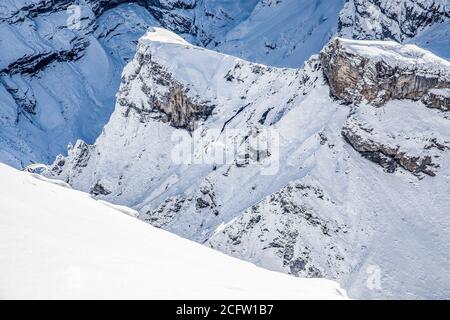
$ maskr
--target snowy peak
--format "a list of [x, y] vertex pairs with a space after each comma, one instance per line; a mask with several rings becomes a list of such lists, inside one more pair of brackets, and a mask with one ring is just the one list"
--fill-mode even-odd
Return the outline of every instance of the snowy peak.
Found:
[[[120, 89], [117, 96], [116, 109], [104, 131], [92, 148], [81, 142], [71, 149], [67, 158], [59, 157], [50, 172], [79, 188], [101, 196], [127, 198], [127, 205], [135, 205], [136, 193], [141, 193], [143, 214], [153, 212], [156, 202], [151, 200], [166, 183], [182, 180], [184, 175], [190, 176], [191, 172], [183, 172], [185, 163], [171, 163], [172, 151], [179, 143], [173, 137], [189, 131], [196, 147], [191, 160], [197, 162], [206, 157], [205, 152], [213, 147], [216, 139], [227, 139], [231, 141], [248, 141], [250, 136], [257, 135], [267, 127], [275, 124], [290, 110], [300, 103], [322, 78], [317, 57], [310, 60], [304, 70], [275, 68], [249, 62], [199, 47], [185, 44], [169, 31], [154, 29], [141, 40], [135, 58], [125, 68]], [[130, 169], [135, 170], [149, 162], [154, 163], [155, 167], [145, 169], [157, 182], [149, 181], [147, 189], [124, 191], [125, 179], [131, 184], [135, 173], [125, 173]], [[112, 164], [112, 169], [118, 176], [111, 179], [106, 172], [102, 175], [100, 167], [110, 162], [111, 150], [116, 147], [122, 148], [123, 157], [121, 163]], [[249, 159], [236, 159], [231, 155], [223, 170], [227, 170], [228, 164], [235, 168], [245, 166]], [[210, 173], [211, 163], [202, 163], [198, 179]], [[160, 137], [166, 145], [147, 148], [154, 137]], [[188, 184], [180, 188], [199, 188], [198, 184]], [[141, 154], [135, 159], [128, 159], [133, 154]], [[256, 153], [253, 158], [263, 160]], [[216, 209], [209, 207], [212, 212]]]
[[166, 29], [155, 27], [151, 27], [148, 31], [140, 40], [141, 43], [149, 41], [153, 42], [170, 43], [182, 45], [192, 45], [186, 41], [181, 37], [174, 33]]
[[5, 0], [0, 4], [0, 42], [7, 42], [7, 48], [0, 53], [0, 123], [3, 129], [0, 133], [0, 160], [16, 167], [24, 167], [33, 162], [49, 162], [59, 153], [63, 153], [68, 144], [81, 139], [93, 144], [114, 110], [115, 96], [119, 87], [123, 67], [135, 55], [137, 41], [149, 27], [163, 26], [180, 34], [196, 43], [208, 42], [217, 33], [227, 29], [227, 25], [243, 18], [255, 3], [251, 1], [225, 3], [213, 1], [202, 2], [187, 0], [178, 1], [104, 0], [68, 0], [60, 1], [38, 0]]
[[93, 143], [114, 110], [115, 99], [124, 65], [131, 60], [136, 50], [136, 43], [149, 27], [163, 27], [176, 33], [191, 43], [254, 62], [281, 67], [301, 67], [312, 55], [317, 54], [334, 35], [360, 39], [387, 39], [418, 44], [446, 58], [450, 57], [450, 24], [447, 1], [430, 0], [374, 1], [316, 0], [251, 0], [229, 1], [207, 0], [163, 0], [64, 0], [60, 1], [40, 0], [6, 0], [1, 3], [0, 18], [0, 41], [6, 41], [12, 50], [3, 50], [0, 55], [0, 103], [5, 106], [0, 112], [0, 123], [5, 129], [0, 134], [0, 141], [5, 147], [0, 152], [0, 160], [17, 167], [23, 167], [32, 162], [49, 162], [57, 154], [63, 152], [68, 144], [80, 139]]
[[[221, 128], [234, 126], [248, 114], [247, 123], [275, 123], [300, 97], [298, 92], [306, 92], [315, 79], [301, 70], [274, 68], [248, 62], [235, 57], [191, 45], [170, 31], [154, 28], [140, 41], [135, 59], [125, 68], [117, 102], [127, 117], [131, 111], [137, 112], [144, 122], [150, 119], [159, 119], [177, 128], [183, 128], [193, 131], [196, 125], [203, 123], [212, 115], [216, 124], [222, 122]], [[267, 95], [272, 99], [279, 98], [281, 103], [276, 109], [257, 91], [258, 85], [267, 89]], [[289, 80], [292, 84], [292, 91], [285, 86]], [[306, 65], [313, 69], [314, 59]]]

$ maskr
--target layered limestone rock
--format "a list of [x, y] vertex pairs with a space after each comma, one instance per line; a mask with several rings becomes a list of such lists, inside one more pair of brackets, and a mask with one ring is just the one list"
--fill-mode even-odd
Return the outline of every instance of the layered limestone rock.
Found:
[[[329, 83], [331, 95], [347, 104], [354, 105], [355, 111], [361, 108], [360, 104], [368, 104], [376, 106], [390, 108], [388, 103], [400, 100], [417, 101], [430, 108], [446, 111], [450, 109], [449, 91], [450, 87], [450, 63], [414, 46], [403, 46], [390, 42], [358, 42], [338, 38], [333, 41], [321, 52], [320, 57], [325, 77]], [[397, 140], [391, 141], [390, 137], [379, 138], [385, 134], [368, 124], [373, 123], [373, 119], [366, 118], [362, 119], [356, 115], [351, 115], [342, 130], [342, 135], [353, 148], [366, 158], [382, 166], [387, 172], [392, 173], [400, 167], [417, 175], [424, 174], [434, 176], [440, 165], [436, 162], [440, 151], [444, 151], [448, 145], [443, 141], [433, 144], [436, 138], [431, 135], [420, 138], [413, 133], [409, 136], [403, 132], [403, 136], [398, 132], [393, 133]], [[410, 143], [408, 139], [416, 139], [416, 147], [413, 151], [408, 147]]]
[[381, 106], [391, 100], [407, 99], [415, 101], [422, 101], [429, 107], [444, 110], [448, 110], [450, 106], [448, 98], [443, 95], [450, 87], [450, 63], [414, 46], [407, 48], [391, 42], [375, 42], [362, 47], [361, 43], [337, 38], [333, 41], [321, 52], [320, 57], [325, 75], [330, 86], [331, 94], [349, 104], [359, 103], [365, 101], [376, 106]]
[[431, 108], [435, 108], [439, 109], [443, 111], [450, 111], [450, 89], [448, 88], [445, 88], [441, 89], [432, 89], [427, 92], [427, 94], [422, 100], [425, 104], [426, 105]]
[[[195, 128], [196, 121], [205, 121], [214, 109], [214, 105], [203, 102], [196, 101], [187, 95], [189, 90], [182, 85], [179, 81], [175, 79], [165, 66], [152, 59], [152, 52], [142, 48], [139, 49], [134, 61], [134, 72], [124, 74], [117, 102], [123, 109], [124, 114], [127, 118], [130, 112], [134, 111], [140, 115], [141, 121], [145, 123], [151, 119], [160, 120], [168, 123], [176, 128], [182, 128], [192, 132]], [[139, 80], [141, 84], [140, 90], [143, 97], [138, 105], [135, 100], [136, 88], [133, 88]], [[163, 90], [155, 90], [155, 87], [163, 87]]]

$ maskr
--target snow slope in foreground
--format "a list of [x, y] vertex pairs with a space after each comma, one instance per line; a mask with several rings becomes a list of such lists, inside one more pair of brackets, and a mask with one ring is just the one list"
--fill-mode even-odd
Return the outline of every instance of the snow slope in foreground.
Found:
[[335, 282], [318, 279], [301, 279], [261, 269], [153, 227], [93, 199], [86, 194], [48, 182], [0, 164], [0, 284], [0, 299], [31, 298], [61, 298], [66, 299], [91, 298], [208, 299], [216, 298], [297, 299], [345, 299], [345, 292]]

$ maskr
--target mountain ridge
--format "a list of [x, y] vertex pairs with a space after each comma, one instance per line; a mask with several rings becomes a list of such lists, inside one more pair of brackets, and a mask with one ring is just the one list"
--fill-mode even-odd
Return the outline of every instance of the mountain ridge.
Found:
[[[35, 162], [50, 162], [59, 153], [64, 153], [67, 145], [80, 138], [90, 143], [94, 142], [112, 113], [123, 67], [134, 56], [137, 41], [149, 27], [163, 26], [180, 34], [189, 42], [255, 62], [282, 67], [299, 67], [313, 54], [318, 53], [334, 34], [352, 37], [362, 28], [366, 39], [396, 39], [397, 24], [392, 23], [393, 16], [401, 17], [400, 22], [412, 30], [404, 41], [411, 42], [418, 41], [422, 47], [429, 47], [448, 59], [448, 8], [445, 1], [429, 0], [424, 6], [415, 0], [402, 0], [398, 6], [389, 6], [389, 1], [375, 2], [348, 1], [334, 0], [233, 1], [224, 3], [216, 0], [190, 1], [134, 1], [66, 0], [55, 3], [47, 0], [23, 0], [3, 2], [0, 20], [0, 40], [7, 42], [9, 50], [3, 51], [0, 57], [0, 97], [2, 108], [0, 118], [3, 128], [0, 137], [3, 146], [0, 155], [2, 161], [19, 168]], [[364, 23], [375, 19], [381, 10], [382, 26], [370, 29]], [[407, 23], [409, 10], [413, 13], [415, 23]], [[392, 31], [384, 34], [376, 31], [381, 28]]]
[[[140, 212], [140, 219], [159, 227], [269, 269], [307, 277], [324, 277], [339, 280], [352, 297], [429, 298], [428, 291], [407, 274], [421, 274], [433, 287], [433, 298], [444, 297], [445, 285], [434, 278], [446, 273], [447, 258], [436, 255], [444, 249], [449, 230], [445, 220], [448, 156], [448, 116], [446, 110], [428, 107], [422, 98], [431, 92], [446, 96], [444, 88], [448, 88], [448, 62], [414, 46], [383, 42], [335, 39], [318, 55], [310, 59], [303, 70], [267, 67], [183, 43], [161, 42], [167, 31], [155, 28], [141, 42], [135, 59], [126, 67], [114, 115], [93, 147], [79, 142], [66, 158], [60, 157], [46, 174], [70, 183], [75, 188], [91, 192], [98, 198], [132, 207]], [[356, 81], [360, 86], [342, 96], [336, 93], [330, 74], [336, 74], [338, 79], [350, 72], [371, 84], [371, 76], [384, 78], [391, 68], [402, 78], [399, 92], [408, 96], [387, 95], [381, 87], [367, 97], [384, 97], [378, 104], [364, 98], [364, 82]], [[278, 150], [270, 143], [254, 151], [249, 143], [243, 154], [232, 154], [229, 162], [208, 162], [208, 150], [220, 150], [223, 143], [231, 150], [233, 145], [274, 132]], [[187, 145], [199, 146], [186, 162], [176, 162], [171, 151], [181, 147], [175, 138], [187, 138]], [[366, 270], [375, 267], [383, 271], [383, 290], [372, 290], [366, 286]], [[435, 70], [441, 70], [442, 81], [419, 82], [407, 76], [421, 66], [420, 59], [433, 66], [421, 69], [424, 76], [433, 79]], [[191, 123], [191, 114], [179, 115], [179, 110], [209, 110]], [[429, 208], [430, 220], [423, 220], [423, 207]], [[165, 142], [164, 146], [147, 143], [155, 138]], [[391, 260], [385, 258], [387, 248], [392, 242], [400, 245], [388, 248]], [[435, 237], [435, 231], [440, 235], [432, 245], [425, 239]], [[401, 252], [416, 252], [409, 257], [394, 255]], [[426, 273], [427, 268], [438, 268], [435, 274]], [[428, 264], [429, 258], [440, 262], [432, 266]], [[430, 232], [417, 227], [426, 224]], [[177, 88], [176, 99], [171, 88]], [[378, 239], [388, 239], [384, 244]], [[384, 221], [391, 221], [389, 228]]]

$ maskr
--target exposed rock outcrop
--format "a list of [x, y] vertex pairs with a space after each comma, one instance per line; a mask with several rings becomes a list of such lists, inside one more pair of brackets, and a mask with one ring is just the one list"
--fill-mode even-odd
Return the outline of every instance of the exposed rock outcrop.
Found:
[[[348, 233], [348, 227], [338, 223], [323, 212], [317, 211], [324, 208], [328, 210], [338, 212], [340, 210], [324, 191], [318, 187], [297, 182], [292, 183], [254, 205], [210, 238], [206, 243], [207, 245], [230, 254], [256, 263], [262, 256], [269, 261], [273, 261], [268, 267], [274, 270], [286, 272], [295, 276], [304, 277], [323, 277], [324, 275], [338, 277], [349, 271], [351, 261], [346, 261], [345, 252], [350, 249], [345, 244]], [[321, 238], [322, 242], [319, 249], [314, 242], [313, 238]], [[248, 246], [251, 241], [252, 245]]]
[[75, 172], [79, 172], [88, 165], [89, 160], [95, 147], [87, 144], [83, 140], [78, 140], [75, 146], [69, 145], [68, 150], [68, 157], [64, 157], [61, 155], [58, 156], [52, 165], [48, 168], [48, 173], [55, 176], [59, 175], [64, 181], [68, 183], [72, 183], [71, 177], [68, 175], [64, 175], [64, 172], [74, 170]]
[[428, 107], [433, 108], [439, 109], [443, 111], [450, 111], [450, 88], [445, 88], [443, 89], [433, 89], [428, 91], [426, 95], [422, 100]]
[[31, 88], [28, 86], [22, 87], [18, 85], [11, 81], [9, 77], [3, 77], [5, 78], [0, 77], [0, 85], [3, 85], [6, 90], [11, 96], [14, 100], [17, 106], [17, 111], [16, 124], [19, 120], [20, 115], [36, 115], [36, 99]]
[[[339, 38], [334, 40], [321, 52], [320, 57], [324, 73], [329, 85], [331, 95], [345, 103], [354, 105], [355, 112], [365, 104], [389, 108], [389, 103], [402, 100], [416, 101], [430, 108], [446, 111], [450, 110], [450, 63], [414, 46], [404, 46], [391, 42], [361, 42]], [[428, 142], [436, 138], [429, 136], [419, 137], [420, 133], [395, 132], [395, 128], [389, 128], [392, 132], [390, 136], [379, 130], [385, 130], [380, 119], [377, 123], [373, 118], [351, 115], [342, 130], [342, 134], [346, 141], [364, 157], [382, 166], [387, 172], [392, 173], [400, 167], [416, 175], [424, 174], [434, 176], [439, 165], [437, 161], [439, 153], [430, 152], [430, 148], [426, 148]], [[411, 150], [409, 140], [414, 140], [416, 148]]]
[[333, 41], [321, 52], [320, 57], [324, 73], [330, 86], [331, 94], [349, 104], [357, 104], [364, 101], [377, 106], [381, 106], [392, 100], [407, 99], [415, 101], [423, 101], [427, 106], [444, 110], [449, 110], [448, 99], [441, 95], [450, 88], [450, 62], [430, 55], [427, 51], [411, 46], [407, 49], [397, 44], [390, 42], [367, 43], [366, 48], [359, 43], [338, 38]]
[[95, 185], [91, 188], [90, 192], [93, 196], [97, 196], [101, 195], [105, 196], [110, 194], [111, 192], [103, 185], [101, 181], [99, 181], [95, 183]]
[[[50, 0], [43, 0], [16, 7], [6, 6], [1, 9], [6, 11], [0, 17], [0, 22], [15, 25], [22, 23], [27, 19], [31, 21], [41, 15], [50, 14], [66, 14], [68, 24], [70, 15], [75, 12], [69, 10], [77, 5], [80, 16], [73, 18], [73, 22], [77, 22], [80, 26], [76, 28], [71, 28], [67, 25], [58, 26], [62, 29], [69, 29], [73, 35], [65, 43], [61, 44], [51, 36], [46, 36], [49, 43], [55, 42], [54, 46], [45, 45], [37, 48], [33, 53], [18, 57], [17, 60], [12, 60], [8, 66], [0, 66], [0, 75], [9, 75], [17, 73], [28, 74], [35, 74], [53, 62], [73, 61], [83, 56], [84, 52], [89, 45], [89, 36], [97, 29], [96, 18], [100, 17], [105, 12], [125, 3], [135, 3], [144, 7], [159, 20], [166, 27], [181, 33], [190, 33], [195, 34], [192, 15], [184, 15], [176, 10], [180, 9], [185, 10], [195, 9], [196, 1], [180, 1], [174, 2], [170, 1], [136, 0], [87, 0], [83, 1], [71, 0], [54, 1]], [[70, 33], [66, 31], [65, 36]]]
[[38, 52], [34, 54], [26, 55], [11, 63], [0, 70], [0, 76], [19, 74], [30, 75], [34, 75], [49, 65], [55, 62], [67, 62], [76, 60], [82, 57], [84, 52], [89, 45], [88, 38], [76, 37], [71, 40], [71, 48], [67, 50], [63, 49], [59, 50]]
[[[134, 71], [125, 75], [122, 81], [122, 85], [119, 93], [118, 104], [123, 107], [125, 116], [128, 117], [130, 112], [133, 111], [139, 114], [142, 122], [146, 122], [150, 119], [155, 119], [167, 122], [175, 128], [182, 128], [192, 132], [195, 128], [196, 122], [206, 120], [211, 114], [214, 109], [214, 105], [203, 102], [194, 101], [194, 98], [188, 96], [188, 90], [178, 81], [173, 76], [167, 69], [156, 61], [152, 59], [152, 53], [144, 49], [138, 50], [135, 60]], [[140, 80], [141, 86], [141, 91], [145, 97], [140, 104], [136, 103], [134, 97], [132, 96], [135, 92], [133, 86]], [[161, 86], [163, 89], [159, 91], [154, 89]]]
[[189, 206], [190, 202], [192, 202], [192, 197], [185, 197], [181, 195], [177, 196], [168, 198], [156, 208], [152, 209], [142, 210], [143, 212], [140, 217], [144, 221], [145, 221], [158, 228], [166, 228], [179, 216], [183, 209], [186, 210]]
[[[435, 163], [435, 159], [432, 154], [426, 154], [414, 155], [408, 154], [401, 145], [389, 145], [389, 142], [377, 142], [375, 133], [371, 138], [366, 136], [372, 134], [373, 129], [368, 129], [361, 126], [352, 126], [350, 120], [342, 130], [342, 135], [350, 145], [364, 157], [378, 164], [382, 167], [389, 173], [394, 173], [399, 166], [409, 171], [414, 174], [419, 175], [422, 173], [431, 176], [435, 176], [437, 172], [435, 172], [439, 165]], [[435, 146], [429, 145], [428, 150]], [[426, 146], [423, 146], [423, 151], [426, 151]], [[366, 134], [359, 134], [362, 132]], [[448, 147], [442, 147], [447, 149]]]

